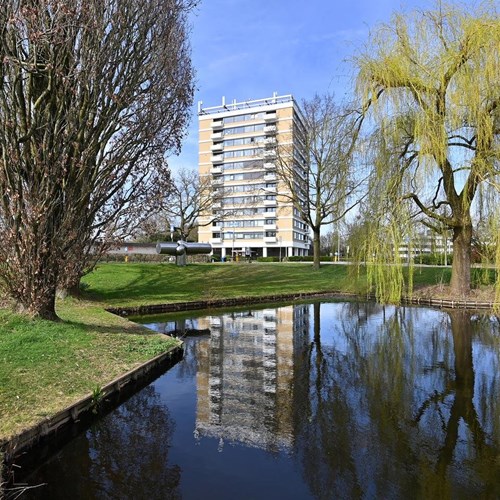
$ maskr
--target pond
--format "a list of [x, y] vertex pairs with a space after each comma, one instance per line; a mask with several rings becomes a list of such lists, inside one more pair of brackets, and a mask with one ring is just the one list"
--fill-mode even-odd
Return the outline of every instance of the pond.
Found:
[[500, 326], [497, 318], [465, 311], [444, 311], [412, 307], [381, 306], [374, 303], [318, 302], [277, 307], [252, 308], [185, 317], [143, 318], [139, 321], [158, 331], [185, 336], [185, 356], [182, 361], [64, 447], [25, 479], [30, 485], [46, 484], [27, 493], [24, 498], [242, 499], [433, 498], [496, 498], [500, 496]]

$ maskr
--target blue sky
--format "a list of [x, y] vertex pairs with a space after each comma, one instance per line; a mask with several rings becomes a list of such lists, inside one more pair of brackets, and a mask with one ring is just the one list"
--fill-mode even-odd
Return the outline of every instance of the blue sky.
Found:
[[169, 159], [173, 172], [182, 167], [196, 169], [198, 144], [197, 102], [201, 100], [205, 107], [220, 105], [223, 96], [229, 101], [265, 98], [277, 91], [279, 95], [293, 94], [298, 101], [310, 98], [316, 93], [334, 92], [340, 100], [351, 92], [355, 72], [350, 61], [357, 52], [365, 47], [369, 32], [381, 23], [390, 21], [392, 13], [417, 9], [426, 10], [436, 4], [429, 0], [203, 0], [192, 16], [192, 30], [191, 39], [193, 63], [196, 70], [196, 91], [190, 127], [180, 155]]

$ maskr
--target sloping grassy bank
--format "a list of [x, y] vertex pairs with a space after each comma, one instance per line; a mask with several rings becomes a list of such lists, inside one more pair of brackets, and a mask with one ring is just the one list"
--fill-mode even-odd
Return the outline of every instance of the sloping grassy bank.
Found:
[[[320, 270], [313, 270], [312, 265], [307, 263], [282, 263], [194, 264], [184, 267], [178, 267], [172, 264], [140, 263], [106, 263], [98, 266], [96, 270], [82, 279], [86, 297], [99, 302], [105, 307], [132, 306], [234, 297], [250, 297], [289, 293], [301, 293], [323, 291], [332, 291], [350, 293], [366, 293], [366, 276], [351, 273], [347, 265], [323, 265]], [[446, 268], [421, 267], [415, 273], [415, 285], [447, 283], [450, 277], [450, 270]]]
[[311, 264], [285, 264], [249, 263], [229, 264], [194, 264], [184, 267], [178, 267], [172, 264], [152, 264], [148, 263], [118, 264], [100, 264], [97, 269], [83, 279], [86, 296], [107, 306], [132, 306], [170, 302], [176, 302], [246, 296], [250, 297], [286, 293], [332, 290], [355, 291], [355, 284], [347, 280], [347, 266], [323, 266], [320, 271], [313, 271]]
[[64, 321], [56, 323], [39, 320], [32, 320], [0, 309], [0, 440], [8, 439], [85, 396], [119, 376], [177, 344], [175, 340], [156, 335], [130, 322], [106, 312], [98, 305], [85, 301], [67, 300], [58, 304], [58, 313]]

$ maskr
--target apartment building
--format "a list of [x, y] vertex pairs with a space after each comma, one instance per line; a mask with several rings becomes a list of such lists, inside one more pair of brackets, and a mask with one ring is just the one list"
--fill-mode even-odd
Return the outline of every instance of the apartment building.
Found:
[[199, 178], [207, 181], [205, 195], [211, 197], [211, 206], [200, 218], [199, 241], [211, 243], [214, 254], [222, 258], [269, 257], [307, 256], [309, 248], [308, 228], [291, 200], [285, 182], [278, 177], [276, 166], [278, 150], [287, 150], [292, 157], [297, 182], [305, 183], [303, 144], [301, 138], [304, 127], [301, 111], [291, 95], [279, 96], [275, 94], [270, 98], [240, 102], [234, 101], [228, 104], [223, 97], [221, 106], [203, 107], [201, 101], [198, 106], [199, 126]]

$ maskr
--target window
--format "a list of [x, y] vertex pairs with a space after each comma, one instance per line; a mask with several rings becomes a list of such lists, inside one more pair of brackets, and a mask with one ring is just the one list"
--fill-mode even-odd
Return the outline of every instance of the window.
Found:
[[248, 159], [250, 160], [236, 162], [224, 163], [224, 170], [236, 170], [249, 168], [250, 169], [259, 169], [263, 168], [263, 160], [259, 159]]
[[247, 172], [249, 173], [229, 174], [223, 176], [225, 182], [230, 181], [237, 181], [246, 180], [259, 179], [263, 177], [264, 173], [262, 172]]
[[223, 122], [225, 124], [229, 123], [233, 123], [242, 121], [246, 121], [259, 119], [263, 119], [264, 115], [263, 111], [258, 113], [251, 113], [234, 116], [224, 118]]
[[264, 140], [264, 136], [256, 136], [258, 137], [254, 137], [240, 138], [234, 139], [224, 140], [224, 147], [229, 146], [245, 145], [250, 144], [255, 144], [260, 141]]
[[226, 158], [242, 157], [247, 156], [255, 156], [259, 155], [260, 151], [259, 149], [255, 148], [250, 148], [250, 149], [227, 151], [223, 153], [223, 157]]
[[250, 125], [237, 127], [227, 128], [224, 131], [224, 135], [228, 135], [241, 134], [261, 131], [265, 128], [265, 124], [257, 124], [255, 125]]

